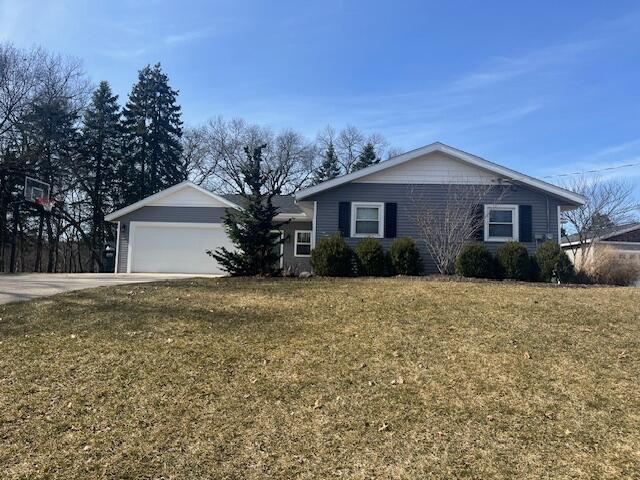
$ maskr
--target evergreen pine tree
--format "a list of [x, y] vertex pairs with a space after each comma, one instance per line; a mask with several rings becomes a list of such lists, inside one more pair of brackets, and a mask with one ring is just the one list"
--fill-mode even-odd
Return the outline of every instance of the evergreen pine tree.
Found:
[[316, 185], [325, 181], [333, 179], [340, 175], [340, 168], [334, 146], [332, 142], [330, 142], [325, 152], [323, 160], [314, 175], [313, 182]]
[[102, 249], [105, 242], [113, 236], [109, 227], [104, 220], [105, 212], [113, 207], [113, 185], [116, 178], [116, 169], [120, 153], [121, 144], [120, 109], [117, 98], [112, 92], [108, 82], [102, 81], [93, 93], [90, 103], [85, 112], [81, 132], [79, 174], [82, 179], [81, 184], [89, 199], [91, 211], [90, 234], [90, 244], [92, 259], [92, 271], [99, 271], [102, 263]]
[[261, 171], [262, 151], [267, 145], [263, 145], [251, 150], [247, 147], [244, 149], [248, 160], [241, 166], [240, 171], [243, 180], [247, 187], [247, 193], [242, 194], [245, 201], [242, 210], [228, 210], [224, 220], [228, 236], [237, 247], [237, 251], [230, 251], [223, 247], [207, 253], [220, 263], [223, 269], [234, 276], [249, 276], [258, 275], [267, 276], [275, 274], [278, 270], [277, 266], [280, 256], [278, 247], [282, 241], [280, 234], [277, 230], [286, 222], [274, 222], [279, 210], [272, 203], [275, 192], [264, 193], [264, 187], [267, 176]]
[[363, 149], [358, 157], [358, 159], [352, 167], [352, 171], [356, 171], [370, 166], [379, 163], [380, 159], [376, 155], [375, 149], [372, 143], [368, 142]]
[[122, 184], [122, 194], [121, 203], [126, 204], [134, 202], [184, 180], [180, 157], [182, 150], [180, 140], [182, 133], [181, 108], [176, 102], [178, 92], [169, 86], [167, 75], [161, 69], [160, 63], [152, 67], [148, 65], [139, 72], [138, 81], [133, 88], [123, 112], [124, 150], [123, 160], [119, 174]]

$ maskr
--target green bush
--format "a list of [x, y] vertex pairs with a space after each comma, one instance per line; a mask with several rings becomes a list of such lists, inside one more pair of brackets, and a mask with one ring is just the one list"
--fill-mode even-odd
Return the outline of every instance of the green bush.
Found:
[[496, 260], [503, 278], [527, 281], [531, 279], [531, 273], [532, 269], [529, 255], [525, 246], [517, 242], [507, 242], [499, 247], [496, 252]]
[[358, 264], [358, 274], [365, 276], [382, 276], [384, 272], [384, 252], [379, 242], [373, 238], [365, 238], [356, 247], [355, 252]]
[[557, 243], [553, 241], [548, 241], [538, 246], [532, 257], [537, 267], [539, 280], [545, 282], [550, 282], [553, 276], [554, 269], [561, 282], [568, 282], [573, 280], [575, 276], [575, 272], [574, 267], [567, 255]]
[[418, 275], [422, 270], [422, 263], [419, 251], [413, 239], [409, 237], [402, 237], [394, 240], [390, 247], [388, 254], [391, 274], [404, 275]]
[[321, 239], [311, 252], [310, 260], [315, 274], [319, 276], [344, 277], [353, 275], [352, 261], [353, 259], [353, 253], [340, 234], [337, 233], [331, 236]]
[[456, 262], [456, 273], [464, 277], [487, 278], [493, 278], [495, 275], [495, 262], [494, 258], [487, 248], [481, 244], [472, 244], [464, 247]]

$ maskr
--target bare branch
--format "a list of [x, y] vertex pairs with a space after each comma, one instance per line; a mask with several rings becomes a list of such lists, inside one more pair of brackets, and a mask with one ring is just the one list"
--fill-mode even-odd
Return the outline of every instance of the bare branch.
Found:
[[465, 244], [474, 239], [483, 226], [484, 222], [484, 210], [483, 206], [489, 199], [493, 202], [499, 202], [505, 190], [495, 185], [451, 184], [445, 187], [447, 190], [442, 201], [435, 202], [416, 186], [411, 186], [409, 195], [412, 201], [414, 220], [421, 234], [421, 238], [441, 274], [450, 274], [454, 272], [456, 260], [460, 254]]
[[580, 175], [564, 182], [563, 187], [582, 195], [587, 199], [585, 205], [569, 211], [563, 212], [563, 221], [567, 228], [567, 234], [576, 234], [577, 240], [569, 243], [575, 259], [577, 270], [583, 270], [586, 266], [584, 262], [591, 257], [590, 253], [593, 246], [591, 240], [599, 237], [614, 225], [621, 225], [635, 221], [640, 206], [634, 197], [632, 183], [624, 180], [614, 179], [604, 179], [598, 176]]

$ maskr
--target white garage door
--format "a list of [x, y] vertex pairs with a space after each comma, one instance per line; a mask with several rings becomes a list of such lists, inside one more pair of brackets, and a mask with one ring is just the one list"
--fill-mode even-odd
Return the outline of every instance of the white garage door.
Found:
[[130, 234], [130, 258], [131, 272], [150, 273], [196, 273], [217, 274], [224, 273], [214, 259], [206, 254], [206, 250], [214, 250], [222, 245], [233, 250], [233, 246], [226, 234], [224, 228], [221, 224], [209, 224], [132, 222]]

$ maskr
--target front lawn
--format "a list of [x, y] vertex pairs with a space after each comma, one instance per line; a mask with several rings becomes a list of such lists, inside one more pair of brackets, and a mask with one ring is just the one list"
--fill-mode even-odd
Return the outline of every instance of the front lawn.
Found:
[[0, 478], [454, 478], [620, 478], [637, 476], [640, 470], [640, 292], [631, 288], [566, 288], [504, 283], [462, 283], [405, 279], [269, 280], [200, 279], [89, 290], [0, 308]]

